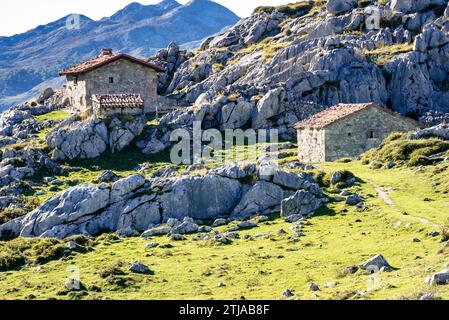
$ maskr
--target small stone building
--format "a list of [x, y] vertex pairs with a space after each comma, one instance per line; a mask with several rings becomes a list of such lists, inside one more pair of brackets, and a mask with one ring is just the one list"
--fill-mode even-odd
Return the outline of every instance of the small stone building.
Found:
[[357, 157], [368, 150], [379, 146], [384, 139], [394, 132], [406, 132], [416, 130], [419, 126], [417, 122], [410, 118], [404, 117], [397, 113], [372, 103], [366, 104], [338, 104], [315, 115], [295, 125], [298, 134], [299, 160], [303, 162], [309, 162], [313, 163], [333, 161], [346, 157]]
[[[67, 78], [66, 91], [71, 105], [74, 109], [84, 113], [90, 114], [94, 112], [94, 104], [96, 111], [103, 113], [112, 113], [113, 109], [103, 110], [103, 106], [110, 105], [112, 102], [120, 112], [129, 111], [135, 108], [140, 108], [140, 99], [138, 104], [136, 99], [129, 99], [131, 96], [135, 97], [138, 95], [143, 102], [144, 106], [144, 112], [150, 112], [154, 111], [159, 99], [157, 92], [158, 73], [163, 71], [163, 69], [154, 64], [145, 61], [125, 54], [114, 54], [111, 49], [102, 49], [101, 54], [97, 57], [68, 68], [58, 73]], [[127, 99], [123, 99], [124, 95], [128, 95]], [[101, 102], [98, 97], [103, 97]], [[118, 100], [120, 105], [116, 105]]]

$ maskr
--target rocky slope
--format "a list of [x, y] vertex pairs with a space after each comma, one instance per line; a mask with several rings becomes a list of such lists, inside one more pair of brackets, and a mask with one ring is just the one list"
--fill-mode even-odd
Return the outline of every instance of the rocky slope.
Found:
[[[147, 180], [142, 175], [133, 175], [110, 184], [104, 182], [99, 185], [82, 185], [71, 188], [50, 199], [34, 211], [25, 216], [4, 224], [0, 228], [0, 237], [4, 239], [18, 237], [48, 237], [65, 238], [77, 234], [94, 235], [107, 231], [117, 232], [123, 235], [135, 235], [145, 231], [144, 236], [173, 233], [178, 234], [196, 232], [198, 228], [193, 219], [229, 218], [235, 220], [244, 220], [256, 215], [263, 215], [281, 211], [295, 221], [313, 214], [324, 202], [324, 194], [310, 175], [304, 174], [299, 175], [278, 170], [273, 176], [262, 175], [254, 164], [241, 166], [231, 165], [216, 168], [205, 175], [170, 179], [158, 178]], [[177, 224], [173, 231], [169, 228], [151, 228], [158, 225], [184, 219], [185, 225]]]
[[[67, 17], [21, 34], [10, 37], [0, 37], [0, 107], [2, 98], [21, 94], [31, 89], [43, 81], [57, 76], [57, 71], [67, 66], [95, 56], [101, 47], [114, 47], [114, 51], [128, 53], [144, 57], [154, 53], [157, 49], [165, 47], [173, 40], [181, 44], [187, 44], [194, 41], [199, 41], [235, 23], [239, 19], [236, 15], [224, 7], [214, 2], [207, 0], [194, 0], [183, 6], [174, 0], [165, 0], [155, 5], [142, 5], [138, 3], [132, 3], [112, 16], [96, 21], [84, 16], [80, 16], [80, 29], [70, 29], [66, 28]], [[9, 100], [4, 100], [5, 105]]]
[[[319, 110], [319, 105], [308, 109], [303, 106], [305, 102], [328, 106], [338, 103], [376, 102], [402, 113], [417, 117], [429, 112], [447, 113], [449, 109], [449, 9], [447, 0], [407, 1], [354, 1], [333, 0], [329, 1], [308, 1], [277, 8], [259, 8], [251, 17], [242, 20], [236, 25], [221, 35], [207, 39], [193, 57], [181, 64], [163, 87], [166, 93], [179, 100], [186, 106], [195, 105], [194, 112], [188, 111], [206, 127], [236, 128], [250, 124], [253, 128], [277, 126], [284, 132], [297, 120]], [[373, 11], [379, 14], [379, 28], [368, 30], [373, 17]], [[175, 124], [178, 120], [186, 123], [186, 116], [179, 114], [169, 121]]]

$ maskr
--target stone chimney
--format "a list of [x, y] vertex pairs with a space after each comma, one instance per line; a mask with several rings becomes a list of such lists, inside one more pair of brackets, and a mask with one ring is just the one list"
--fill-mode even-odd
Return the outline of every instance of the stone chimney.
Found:
[[113, 55], [112, 49], [108, 48], [103, 48], [101, 51], [100, 57], [105, 56], [109, 56]]

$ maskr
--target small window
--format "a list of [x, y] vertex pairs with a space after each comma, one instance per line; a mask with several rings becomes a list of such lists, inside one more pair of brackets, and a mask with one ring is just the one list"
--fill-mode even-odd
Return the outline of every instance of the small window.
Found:
[[348, 137], [351, 137], [352, 136], [352, 132], [348, 132]]
[[78, 77], [76, 74], [73, 79], [74, 80], [74, 84], [77, 85], [78, 83]]
[[112, 84], [114, 83], [114, 78], [113, 77], [109, 77], [109, 83]]
[[369, 131], [368, 136], [369, 139], [375, 139], [376, 137], [376, 135], [375, 131]]

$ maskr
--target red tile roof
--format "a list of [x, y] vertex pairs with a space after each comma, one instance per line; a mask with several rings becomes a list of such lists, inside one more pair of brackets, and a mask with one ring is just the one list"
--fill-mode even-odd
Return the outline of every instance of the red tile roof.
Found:
[[419, 126], [417, 122], [410, 118], [402, 116], [400, 114], [378, 105], [373, 103], [363, 103], [359, 104], [338, 104], [327, 109], [304, 120], [296, 124], [295, 127], [297, 129], [323, 129], [341, 120], [356, 114], [361, 111], [370, 108], [376, 108], [397, 117], [407, 121], [411, 122], [418, 127]]
[[68, 68], [59, 72], [59, 76], [68, 75], [72, 75], [83, 74], [94, 70], [113, 62], [121, 59], [125, 59], [129, 61], [133, 62], [152, 69], [158, 72], [162, 72], [165, 70], [160, 67], [152, 63], [147, 62], [143, 60], [136, 58], [126, 54], [114, 54], [112, 51], [106, 54], [102, 54], [99, 56]]
[[107, 95], [93, 95], [93, 101], [98, 101], [101, 107], [112, 108], [141, 108], [144, 106], [144, 102], [141, 96], [137, 94], [109, 94]]

